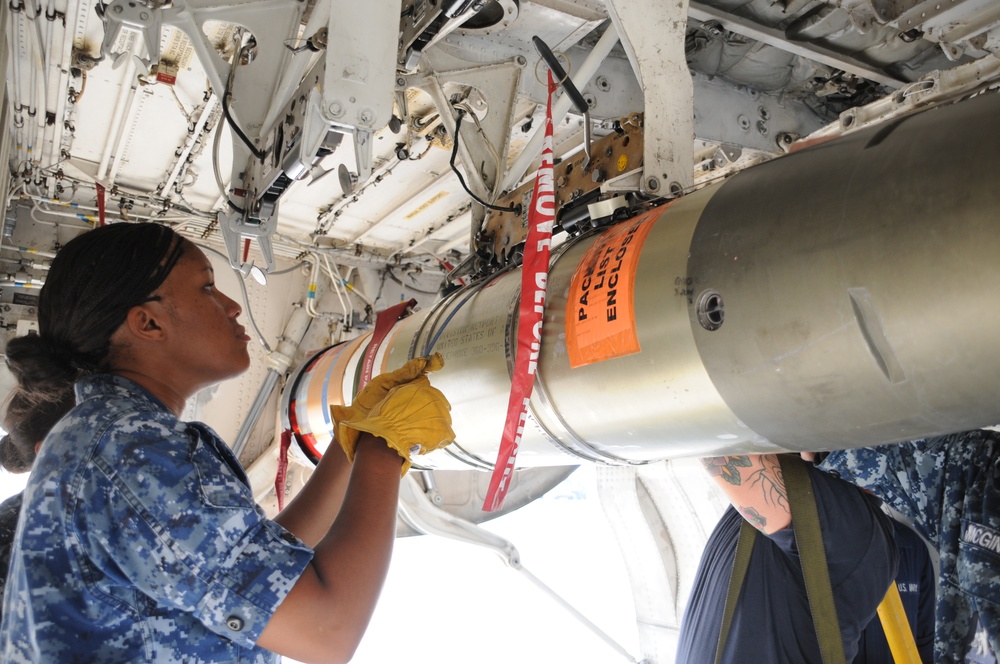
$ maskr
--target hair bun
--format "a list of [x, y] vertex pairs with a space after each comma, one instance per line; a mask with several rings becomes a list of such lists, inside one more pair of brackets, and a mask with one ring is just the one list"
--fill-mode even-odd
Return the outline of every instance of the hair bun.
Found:
[[[52, 428], [75, 404], [73, 383], [53, 381], [49, 384], [40, 386], [32, 384], [30, 391], [26, 386], [19, 386], [13, 390], [5, 405], [3, 424], [9, 433], [0, 440], [0, 465], [12, 472], [19, 473], [30, 469], [35, 459], [37, 446], [48, 434]], [[33, 341], [23, 344], [29, 348], [38, 345]], [[15, 356], [22, 344], [18, 343], [15, 347]]]
[[31, 333], [8, 341], [6, 352], [6, 363], [22, 390], [31, 397], [31, 401], [56, 401], [62, 399], [67, 390], [72, 390], [73, 385], [81, 373], [73, 361], [72, 352], [59, 344], [46, 339], [35, 333]]
[[0, 465], [9, 472], [14, 473], [21, 473], [29, 471], [33, 465], [34, 457], [34, 449], [28, 450], [23, 446], [18, 446], [9, 434], [0, 438]]

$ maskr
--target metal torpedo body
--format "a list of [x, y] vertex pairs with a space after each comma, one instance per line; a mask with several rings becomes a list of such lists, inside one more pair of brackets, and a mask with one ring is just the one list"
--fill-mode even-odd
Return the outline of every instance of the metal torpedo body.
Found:
[[[535, 388], [518, 458], [518, 467], [568, 465], [585, 461], [635, 465], [676, 457], [865, 446], [995, 424], [998, 418], [995, 393], [1000, 357], [995, 350], [1000, 314], [996, 293], [1000, 278], [1000, 124], [1000, 94], [987, 93], [955, 105], [910, 116], [776, 159], [591, 235], [564, 244], [553, 255]], [[452, 401], [456, 444], [419, 460], [431, 468], [490, 468], [499, 443], [510, 385], [520, 275], [513, 270], [465, 288], [394, 326], [379, 351], [375, 365], [385, 370], [432, 350], [444, 354], [447, 366], [432, 380]], [[362, 338], [319, 353], [294, 376], [284, 400], [294, 427], [320, 453], [331, 440], [329, 416], [320, 405], [327, 400], [350, 400], [367, 340]]]

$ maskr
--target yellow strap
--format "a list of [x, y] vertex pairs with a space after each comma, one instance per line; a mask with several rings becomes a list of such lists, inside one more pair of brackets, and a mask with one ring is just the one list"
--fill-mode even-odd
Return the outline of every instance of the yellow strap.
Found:
[[921, 659], [895, 581], [893, 581], [877, 610], [895, 664], [921, 664]]

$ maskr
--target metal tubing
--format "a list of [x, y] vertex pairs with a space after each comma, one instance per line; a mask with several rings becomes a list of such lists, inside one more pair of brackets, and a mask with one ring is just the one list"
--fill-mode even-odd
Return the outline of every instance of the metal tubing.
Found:
[[112, 115], [112, 122], [98, 168], [96, 179], [101, 182], [108, 178], [108, 169], [113, 155], [119, 146], [121, 131], [124, 123], [126, 114], [132, 106], [138, 83], [136, 78], [135, 59], [129, 56], [125, 64], [125, 69], [122, 81], [122, 87], [129, 86], [128, 94], [119, 94]]
[[269, 369], [255, 398], [242, 424], [232, 447], [233, 452], [238, 458], [248, 443], [250, 436], [280, 377], [279, 372], [274, 369]]
[[[995, 211], [1000, 208], [1000, 134], [995, 127], [1000, 94], [992, 94], [918, 114], [774, 160], [562, 248], [550, 269], [536, 385], [518, 456], [519, 467], [567, 465], [585, 460], [636, 465], [671, 458], [780, 451], [821, 450], [892, 442], [995, 424], [1000, 418], [994, 396], [1000, 358], [994, 351], [1000, 312], [993, 285], [1000, 282], [1000, 242]], [[431, 350], [443, 352], [447, 365], [431, 380], [451, 401], [457, 444], [417, 460], [434, 468], [489, 467], [499, 445], [509, 392], [520, 274], [513, 270], [461, 291], [397, 324], [384, 341], [374, 366], [384, 372]], [[305, 419], [311, 407], [322, 416], [326, 402], [318, 399], [352, 395], [364, 340], [329, 361], [309, 394], [292, 395]], [[328, 422], [317, 420], [311, 432], [321, 447], [329, 443]], [[580, 323], [583, 314], [609, 319], [592, 330]], [[628, 334], [591, 342], [613, 328], [612, 321]]]
[[[233, 449], [237, 457], [242, 453], [259, 418], [279, 379], [286, 373], [297, 350], [309, 327], [311, 320], [304, 303], [295, 307], [274, 350], [269, 349], [267, 360], [269, 368], [261, 387], [238, 433]], [[244, 289], [244, 299], [249, 316], [249, 303]], [[317, 294], [321, 295], [323, 290], [317, 289]]]
[[173, 186], [187, 162], [188, 158], [198, 141], [208, 121], [214, 113], [218, 97], [211, 92], [209, 98], [202, 107], [194, 128], [184, 140], [180, 153], [174, 159], [170, 174], [160, 187], [160, 195], [172, 201], [176, 195], [172, 190]]

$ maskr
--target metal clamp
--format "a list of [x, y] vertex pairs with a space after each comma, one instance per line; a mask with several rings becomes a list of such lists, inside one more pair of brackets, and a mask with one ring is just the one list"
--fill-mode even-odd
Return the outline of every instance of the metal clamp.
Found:
[[271, 238], [274, 232], [277, 218], [276, 209], [274, 214], [259, 223], [246, 222], [244, 211], [230, 209], [218, 212], [219, 225], [226, 248], [231, 267], [242, 272], [251, 268], [245, 266], [240, 254], [240, 239], [255, 238], [266, 265], [265, 273], [269, 274], [274, 270], [275, 266], [274, 256]]
[[160, 49], [160, 37], [162, 21], [162, 13], [159, 5], [152, 3], [148, 4], [134, 0], [112, 0], [107, 6], [102, 17], [105, 23], [105, 35], [101, 47], [101, 58], [106, 57], [120, 34], [123, 27], [138, 31], [142, 34], [149, 57], [147, 67], [159, 61]]

